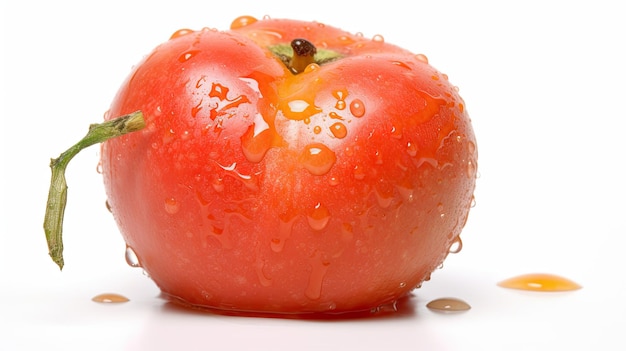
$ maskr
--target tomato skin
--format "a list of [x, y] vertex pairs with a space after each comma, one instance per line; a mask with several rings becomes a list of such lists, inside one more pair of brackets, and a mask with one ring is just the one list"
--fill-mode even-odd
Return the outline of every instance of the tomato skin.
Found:
[[[136, 253], [143, 268], [165, 294], [191, 305], [224, 310], [282, 313], [333, 313], [367, 310], [396, 300], [422, 283], [445, 258], [464, 225], [473, 196], [476, 171], [476, 141], [463, 101], [446, 77], [411, 52], [384, 42], [368, 39], [323, 24], [285, 20], [259, 20], [222, 32], [211, 30], [185, 32], [160, 45], [135, 68], [120, 89], [107, 115], [113, 117], [142, 109], [148, 126], [142, 131], [107, 141], [102, 148], [102, 167], [108, 201], [125, 241]], [[266, 48], [288, 41], [304, 37], [318, 47], [337, 51], [344, 57], [295, 75]]]

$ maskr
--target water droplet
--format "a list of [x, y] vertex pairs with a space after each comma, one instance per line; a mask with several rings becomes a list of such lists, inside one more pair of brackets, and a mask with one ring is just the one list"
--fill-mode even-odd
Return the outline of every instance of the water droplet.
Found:
[[328, 209], [320, 203], [317, 203], [307, 216], [308, 223], [312, 229], [320, 231], [324, 229], [328, 225], [330, 218], [330, 213]]
[[359, 165], [356, 165], [353, 170], [353, 174], [355, 179], [357, 180], [361, 180], [365, 179], [365, 175], [366, 176], [364, 167]]
[[312, 64], [307, 65], [304, 70], [303, 73], [309, 73], [314, 71], [320, 68], [319, 64], [315, 63], [310, 63]]
[[384, 37], [382, 35], [378, 34], [377, 34], [372, 37], [372, 41], [382, 43], [384, 42]]
[[344, 138], [347, 134], [347, 130], [346, 126], [342, 123], [338, 122], [333, 124], [330, 128], [331, 132], [335, 137], [340, 139]]
[[272, 146], [274, 134], [261, 114], [257, 114], [253, 123], [247, 130], [241, 138], [241, 144], [243, 153], [247, 160], [254, 163], [260, 162], [264, 157], [267, 152]]
[[384, 304], [378, 306], [370, 310], [371, 313], [386, 313], [391, 312], [393, 313], [398, 311], [397, 302], [397, 300], [394, 300], [394, 301]]
[[314, 143], [306, 146], [301, 155], [300, 160], [305, 168], [313, 175], [325, 175], [332, 167], [336, 161], [336, 154], [325, 145], [320, 143]]
[[477, 168], [476, 164], [474, 160], [470, 159], [467, 163], [467, 174], [468, 178], [472, 179], [477, 178]]
[[339, 184], [339, 179], [336, 177], [334, 176], [329, 178], [329, 183], [331, 186], [335, 186]]
[[327, 115], [332, 119], [343, 120], [345, 119], [340, 115], [335, 112], [331, 112]]
[[225, 187], [223, 182], [223, 178], [219, 177], [215, 177], [211, 182], [211, 185], [215, 191], [219, 193], [223, 191]]
[[430, 301], [426, 306], [428, 308], [432, 310], [442, 311], [447, 312], [454, 312], [467, 311], [472, 307], [468, 303], [460, 299], [447, 297], [449, 298], [441, 298]]
[[400, 61], [392, 61], [391, 63], [396, 66], [397, 66], [401, 67], [405, 69], [412, 70], [412, 68], [405, 63]]
[[365, 107], [363, 103], [360, 99], [354, 99], [350, 104], [350, 111], [354, 117], [362, 117], [365, 113]]
[[417, 155], [418, 149], [418, 148], [416, 144], [409, 141], [407, 144], [407, 152], [411, 157], [415, 157]]
[[261, 285], [265, 287], [268, 287], [272, 285], [272, 281], [270, 277], [268, 277], [264, 271], [264, 269], [266, 262], [262, 260], [257, 257], [256, 263], [255, 266], [257, 274], [257, 276]]
[[472, 141], [468, 141], [467, 147], [469, 152], [470, 156], [475, 156], [476, 150], [476, 144]]
[[305, 295], [310, 299], [315, 300], [319, 299], [321, 295], [323, 280], [328, 269], [331, 263], [326, 259], [324, 254], [317, 250], [310, 260], [311, 268], [308, 285], [305, 291]]
[[501, 287], [513, 289], [549, 292], [570, 291], [579, 289], [583, 287], [575, 282], [566, 278], [554, 274], [538, 273], [534, 273], [530, 274], [526, 274], [507, 279], [496, 284]]
[[314, 133], [316, 134], [320, 134], [322, 130], [323, 129], [319, 126], [315, 126], [313, 130]]
[[125, 252], [125, 259], [128, 265], [135, 268], [141, 267], [140, 261], [134, 250], [129, 246], [127, 244]]
[[194, 32], [194, 31], [190, 29], [184, 28], [185, 29], [180, 29], [176, 31], [171, 35], [169, 39], [172, 40]]
[[178, 61], [182, 63], [187, 61], [196, 55], [201, 51], [199, 50], [191, 50], [184, 53], [179, 56]]
[[299, 99], [288, 101], [286, 108], [281, 109], [285, 117], [292, 120], [307, 120], [313, 115], [320, 112], [322, 110], [311, 103], [305, 100]]
[[128, 298], [122, 295], [113, 293], [105, 293], [94, 296], [92, 299], [92, 301], [100, 303], [122, 303], [127, 302], [130, 300]]
[[401, 128], [397, 128], [396, 126], [392, 126], [392, 128], [390, 132], [392, 138], [397, 139], [401, 139], [402, 137], [402, 132]]
[[463, 246], [462, 240], [461, 240], [460, 236], [457, 236], [452, 242], [448, 250], [449, 253], [454, 254], [458, 253], [462, 250]]
[[344, 110], [346, 108], [346, 104], [345, 101], [341, 100], [338, 100], [335, 105], [335, 108], [339, 110]]
[[258, 21], [255, 17], [245, 15], [247, 16], [242, 16], [238, 17], [234, 20], [231, 22], [230, 29], [233, 30], [241, 28], [249, 25]]
[[164, 206], [167, 213], [172, 214], [176, 214], [179, 210], [180, 206], [176, 199], [172, 197], [165, 199], [165, 202]]
[[375, 153], [375, 164], [379, 165], [383, 164], [383, 156], [382, 154], [378, 149]]
[[407, 284], [405, 283], [407, 282], [402, 282], [399, 284], [399, 288], [405, 288]]
[[415, 58], [419, 61], [426, 63], [428, 63], [429, 62], [427, 56], [423, 54], [418, 54], [414, 56], [416, 57]]
[[297, 217], [293, 216], [289, 218], [280, 218], [277, 232], [276, 237], [272, 238], [270, 244], [272, 251], [276, 252], [280, 252], [283, 250], [285, 243], [290, 237], [292, 233], [292, 229]]

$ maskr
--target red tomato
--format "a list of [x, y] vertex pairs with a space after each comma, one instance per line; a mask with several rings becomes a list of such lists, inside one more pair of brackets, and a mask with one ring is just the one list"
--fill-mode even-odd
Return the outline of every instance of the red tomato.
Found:
[[[379, 37], [369, 39], [315, 22], [244, 17], [235, 20], [230, 30], [179, 31], [136, 66], [115, 97], [108, 114], [112, 117], [142, 109], [148, 126], [141, 131], [107, 141], [102, 148], [102, 167], [109, 205], [128, 245], [135, 251], [141, 265], [166, 296], [186, 304], [220, 310], [280, 313], [339, 312], [367, 310], [395, 301], [422, 283], [442, 263], [464, 226], [472, 200], [476, 175], [476, 141], [463, 101], [447, 77], [428, 64], [426, 58], [385, 42]], [[275, 46], [301, 38], [317, 47], [317, 60], [296, 70], [296, 60], [306, 56], [284, 54]]]

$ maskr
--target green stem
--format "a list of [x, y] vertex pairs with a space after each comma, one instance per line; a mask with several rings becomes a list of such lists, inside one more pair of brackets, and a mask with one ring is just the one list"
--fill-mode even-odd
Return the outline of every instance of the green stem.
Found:
[[67, 198], [67, 185], [65, 177], [65, 171], [67, 166], [71, 159], [83, 149], [92, 145], [132, 132], [137, 131], [145, 127], [145, 123], [142, 112], [138, 111], [98, 124], [92, 124], [89, 128], [88, 133], [77, 143], [64, 152], [57, 159], [51, 159], [50, 167], [52, 172], [51, 180], [45, 216], [43, 225], [49, 250], [49, 253], [53, 261], [62, 269], [64, 264], [63, 255], [62, 227]]
[[285, 43], [279, 44], [269, 47], [269, 50], [282, 61], [289, 70], [294, 74], [302, 73], [309, 64], [314, 63], [321, 65], [328, 63], [341, 58], [341, 54], [333, 50], [321, 48], [322, 49], [317, 49], [312, 43], [305, 39], [294, 39], [288, 44]]

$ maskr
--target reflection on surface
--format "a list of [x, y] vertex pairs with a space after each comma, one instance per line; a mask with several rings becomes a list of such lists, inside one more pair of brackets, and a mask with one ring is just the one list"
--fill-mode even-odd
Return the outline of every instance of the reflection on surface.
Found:
[[248, 312], [232, 311], [191, 306], [175, 298], [162, 294], [162, 298], [166, 300], [161, 309], [163, 313], [174, 313], [183, 315], [216, 316], [225, 316], [247, 318], [289, 319], [306, 320], [331, 321], [351, 320], [362, 319], [367, 320], [396, 319], [404, 319], [416, 317], [416, 295], [410, 294], [392, 303], [380, 306], [371, 310], [345, 313], [329, 314], [331, 313], [319, 314], [277, 314], [253, 312]]

